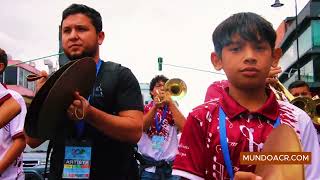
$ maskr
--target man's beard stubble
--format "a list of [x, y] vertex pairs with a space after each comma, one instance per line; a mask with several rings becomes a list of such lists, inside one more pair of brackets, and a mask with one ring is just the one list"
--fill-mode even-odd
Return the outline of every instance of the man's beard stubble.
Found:
[[89, 57], [94, 58], [95, 54], [96, 55], [98, 48], [98, 46], [94, 47], [96, 48], [88, 49], [84, 50], [81, 54], [73, 55], [70, 54], [65, 52], [66, 57], [71, 61], [78, 60], [82, 58]]

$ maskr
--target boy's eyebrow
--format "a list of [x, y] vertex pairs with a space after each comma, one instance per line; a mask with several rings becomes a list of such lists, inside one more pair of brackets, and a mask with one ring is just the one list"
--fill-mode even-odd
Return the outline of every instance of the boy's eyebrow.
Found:
[[[239, 40], [231, 40], [228, 44], [227, 42], [226, 46], [235, 45], [241, 45], [247, 40], [243, 40], [241, 39]], [[255, 45], [259, 45], [267, 43], [269, 43], [265, 40], [261, 39], [256, 41], [252, 41], [250, 42], [255, 44]], [[247, 41], [249, 42], [251, 41]]]
[[237, 41], [231, 40], [230, 42], [226, 44], [226, 46], [233, 45], [239, 45], [243, 44], [243, 40], [235, 40]]

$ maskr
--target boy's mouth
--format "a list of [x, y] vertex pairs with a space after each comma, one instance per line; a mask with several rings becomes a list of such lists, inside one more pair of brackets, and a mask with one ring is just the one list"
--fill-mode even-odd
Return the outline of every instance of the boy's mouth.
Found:
[[256, 76], [258, 74], [259, 70], [257, 68], [251, 67], [247, 67], [245, 68], [244, 68], [240, 70], [241, 74], [243, 74], [245, 76], [250, 76], [248, 77]]

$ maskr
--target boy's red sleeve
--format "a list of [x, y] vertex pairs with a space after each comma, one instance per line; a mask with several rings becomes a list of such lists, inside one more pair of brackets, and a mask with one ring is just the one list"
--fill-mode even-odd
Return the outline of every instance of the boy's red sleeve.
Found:
[[178, 149], [178, 153], [176, 156], [173, 167], [173, 174], [190, 179], [203, 179], [205, 174], [205, 168], [206, 160], [205, 155], [206, 157], [205, 150], [206, 146], [204, 129], [201, 121], [193, 117], [189, 114], [181, 136]]

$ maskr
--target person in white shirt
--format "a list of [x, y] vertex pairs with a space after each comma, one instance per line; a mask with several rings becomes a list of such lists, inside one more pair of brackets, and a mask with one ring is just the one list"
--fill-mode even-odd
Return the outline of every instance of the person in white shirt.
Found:
[[[4, 126], [14, 117], [20, 112], [20, 107], [18, 103], [12, 98], [4, 84], [3, 85], [1, 81], [0, 83], [0, 128], [2, 128]], [[0, 73], [1, 75], [4, 71], [8, 63], [7, 55], [5, 51], [0, 48]]]
[[8, 123], [2, 128], [0, 128], [0, 180], [10, 180], [14, 179], [19, 180], [24, 180], [23, 165], [22, 157], [21, 155], [26, 145], [25, 137], [23, 131], [25, 118], [27, 110], [25, 102], [22, 96], [18, 93], [12, 90], [8, 90], [11, 95], [19, 104], [21, 108], [20, 113], [16, 116]]

